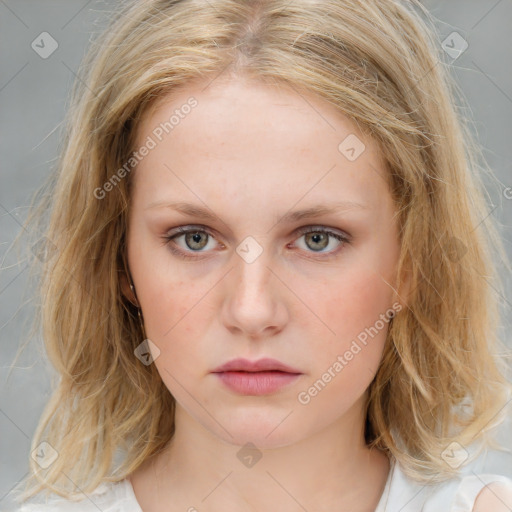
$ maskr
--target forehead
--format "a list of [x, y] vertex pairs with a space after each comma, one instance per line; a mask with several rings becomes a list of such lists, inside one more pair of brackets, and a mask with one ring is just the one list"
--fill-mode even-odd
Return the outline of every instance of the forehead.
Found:
[[[143, 146], [150, 136], [157, 144], [138, 165], [135, 174], [152, 192], [179, 176], [185, 177], [205, 192], [209, 184], [217, 190], [221, 187], [225, 193], [269, 194], [275, 198], [289, 196], [297, 201], [302, 193], [321, 199], [327, 193], [339, 193], [375, 202], [387, 189], [384, 163], [375, 142], [364, 136], [355, 123], [328, 102], [311, 93], [298, 92], [286, 85], [275, 87], [253, 81], [216, 80], [211, 84], [197, 82], [161, 98], [145, 114], [137, 132], [136, 147]], [[175, 170], [175, 178], [171, 177], [170, 169]]]

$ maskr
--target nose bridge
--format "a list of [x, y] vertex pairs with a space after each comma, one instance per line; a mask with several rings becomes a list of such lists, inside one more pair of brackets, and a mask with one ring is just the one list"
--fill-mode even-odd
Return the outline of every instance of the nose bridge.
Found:
[[228, 281], [222, 290], [221, 323], [231, 334], [239, 336], [243, 339], [260, 340], [280, 333], [290, 320], [290, 309], [293, 305], [288, 303], [289, 297], [281, 282], [279, 262], [280, 258], [280, 252], [276, 246], [273, 237], [259, 230], [255, 236], [247, 235], [237, 245], [231, 261], [233, 265]]
[[275, 279], [272, 268], [273, 264], [271, 250], [263, 247], [254, 240], [249, 239], [242, 242], [237, 248], [236, 262], [226, 291], [222, 317], [225, 325], [229, 330], [234, 329], [251, 336], [259, 336], [266, 332], [279, 332], [284, 326], [288, 318], [286, 305], [280, 303], [280, 295], [277, 287], [280, 281]]
[[242, 296], [245, 299], [256, 299], [269, 292], [270, 283], [272, 274], [270, 267], [271, 263], [270, 258], [270, 250], [259, 243], [252, 237], [248, 237], [240, 243], [236, 250], [239, 259], [234, 277], [237, 294]]

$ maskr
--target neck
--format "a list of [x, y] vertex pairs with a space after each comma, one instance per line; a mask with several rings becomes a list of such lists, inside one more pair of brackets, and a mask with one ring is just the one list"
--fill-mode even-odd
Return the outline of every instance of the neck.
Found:
[[244, 510], [258, 512], [278, 509], [282, 512], [348, 510], [355, 512], [373, 512], [383, 492], [389, 471], [389, 461], [382, 452], [371, 450], [365, 445], [363, 429], [354, 427], [363, 424], [346, 415], [323, 430], [312, 433], [298, 442], [280, 447], [263, 448], [229, 444], [207, 430], [177, 404], [175, 435], [165, 451], [156, 457], [148, 481], [153, 490], [155, 506], [145, 506], [144, 511], [172, 510], [211, 512], [222, 510], [227, 512]]

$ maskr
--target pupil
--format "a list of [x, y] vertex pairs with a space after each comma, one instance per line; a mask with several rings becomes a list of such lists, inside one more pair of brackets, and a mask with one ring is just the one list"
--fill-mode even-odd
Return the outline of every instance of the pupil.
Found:
[[[308, 235], [309, 241], [316, 245], [315, 249], [321, 249], [325, 248], [328, 242], [327, 236], [324, 234], [319, 232]], [[322, 238], [324, 243], [322, 245]], [[320, 247], [317, 245], [319, 243]]]
[[200, 238], [204, 235], [200, 232], [195, 232], [193, 233], [187, 233], [185, 238], [187, 244], [190, 249], [202, 249], [206, 244], [206, 239], [204, 239], [202, 243]]

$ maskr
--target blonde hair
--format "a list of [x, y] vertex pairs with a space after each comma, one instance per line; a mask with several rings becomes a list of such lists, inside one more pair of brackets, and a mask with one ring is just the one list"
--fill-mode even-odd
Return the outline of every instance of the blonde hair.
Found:
[[[464, 117], [457, 111], [455, 99], [459, 93], [441, 54], [432, 21], [420, 3], [394, 0], [245, 0], [147, 0], [126, 3], [92, 47], [81, 67], [68, 112], [66, 138], [57, 170], [42, 192], [26, 223], [32, 232], [44, 233], [40, 285], [40, 321], [47, 355], [60, 377], [33, 437], [31, 451], [46, 440], [60, 455], [44, 472], [30, 457], [30, 483], [24, 499], [44, 489], [71, 499], [92, 491], [103, 481], [120, 481], [165, 447], [174, 434], [174, 400], [153, 365], [146, 366], [133, 354], [143, 337], [134, 306], [121, 294], [120, 273], [124, 271], [125, 237], [133, 173], [129, 173], [99, 200], [95, 194], [130, 158], [141, 117], [160, 98], [196, 81], [211, 82], [223, 72], [235, 77], [247, 77], [274, 86], [287, 83], [297, 91], [312, 91], [351, 118], [364, 134], [375, 139], [386, 162], [390, 192], [396, 204], [401, 246], [396, 294], [403, 295], [406, 276], [411, 286], [406, 307], [390, 322], [382, 363], [368, 391], [366, 442], [396, 458], [410, 477], [425, 482], [441, 481], [456, 473], [440, 455], [454, 441], [466, 448], [494, 423], [508, 396], [503, 359], [495, 356], [500, 344], [497, 328], [500, 317], [498, 295], [504, 295], [495, 257], [511, 269], [483, 193], [482, 171], [489, 173]], [[31, 257], [34, 267], [41, 260]]]

